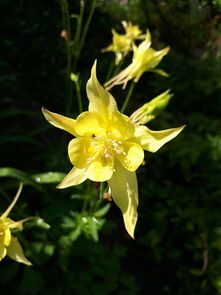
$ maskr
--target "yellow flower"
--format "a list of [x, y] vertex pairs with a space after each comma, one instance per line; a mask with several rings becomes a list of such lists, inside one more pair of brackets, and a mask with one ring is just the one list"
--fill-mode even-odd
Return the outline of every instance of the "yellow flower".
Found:
[[128, 23], [124, 20], [122, 23], [125, 29], [125, 34], [118, 34], [113, 28], [112, 31], [112, 36], [113, 34], [112, 43], [108, 47], [103, 49], [102, 51], [105, 52], [110, 51], [114, 52], [116, 56], [115, 59], [115, 64], [118, 65], [121, 60], [125, 57], [128, 52], [132, 50], [132, 46], [133, 42], [137, 39], [143, 38], [143, 35], [139, 35], [141, 34], [141, 32], [138, 26], [133, 26], [130, 22]]
[[146, 35], [141, 35], [142, 33], [142, 31], [140, 30], [138, 25], [132, 25], [132, 23], [130, 22], [122, 21], [123, 27], [124, 27], [126, 36], [128, 36], [128, 38], [129, 38], [133, 41], [137, 39], [141, 39], [143, 38], [144, 40], [145, 36]]
[[134, 79], [134, 83], [138, 81], [144, 72], [148, 71], [152, 71], [162, 75], [167, 76], [167, 73], [159, 69], [155, 69], [158, 65], [163, 57], [169, 52], [169, 46], [159, 51], [155, 51], [154, 49], [150, 47], [151, 43], [151, 36], [149, 31], [147, 31], [145, 40], [137, 47], [134, 43], [133, 48], [133, 56], [132, 63], [117, 75], [105, 83], [105, 86], [107, 90], [111, 89], [113, 86], [123, 84], [123, 88], [124, 90], [129, 80]]
[[29, 218], [24, 219], [19, 221], [14, 221], [8, 217], [8, 216], [10, 212], [14, 206], [21, 192], [22, 188], [22, 184], [21, 183], [14, 199], [10, 205], [7, 209], [0, 217], [0, 261], [7, 255], [14, 260], [18, 262], [23, 263], [27, 265], [32, 265], [30, 261], [24, 256], [23, 250], [17, 238], [12, 236], [11, 233], [11, 229], [20, 229], [21, 231], [24, 222], [26, 222]]
[[111, 189], [111, 194], [114, 201], [121, 210], [123, 215], [124, 223], [127, 231], [133, 238], [137, 217], [138, 195], [137, 181], [135, 171], [142, 164], [144, 157], [144, 150], [155, 152], [164, 144], [179, 134], [184, 127], [169, 129], [161, 131], [152, 131], [144, 126], [137, 126], [125, 115], [119, 112], [117, 106], [116, 102], [112, 95], [103, 88], [99, 83], [96, 76], [96, 62], [92, 68], [91, 77], [87, 84], [87, 94], [89, 101], [89, 110], [80, 114], [76, 120], [54, 113], [50, 112], [44, 108], [42, 110], [45, 117], [50, 123], [57, 127], [67, 131], [76, 137], [70, 141], [68, 148], [68, 152], [70, 160], [74, 166], [72, 169], [58, 186], [58, 188], [64, 188], [82, 183], [87, 179], [98, 182], [102, 182], [107, 181]]

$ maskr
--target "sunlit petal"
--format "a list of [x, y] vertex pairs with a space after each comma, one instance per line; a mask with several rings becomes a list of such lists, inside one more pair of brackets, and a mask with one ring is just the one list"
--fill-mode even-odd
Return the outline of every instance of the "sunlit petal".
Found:
[[141, 149], [141, 146], [135, 143], [128, 142], [124, 142], [122, 146], [123, 146], [123, 153], [120, 153], [116, 155], [118, 159], [124, 167], [130, 171], [134, 171], [140, 166], [143, 161], [144, 157], [144, 152], [142, 147]]
[[130, 118], [125, 115], [124, 115], [119, 112], [114, 112], [106, 128], [108, 134], [109, 133], [116, 139], [121, 140], [125, 140], [131, 137], [133, 137], [135, 129], [135, 127], [133, 123], [131, 122]]
[[182, 131], [185, 126], [185, 125], [177, 128], [173, 128], [160, 131], [153, 131], [149, 129], [145, 126], [138, 126], [136, 127], [135, 136], [138, 144], [140, 144], [143, 148], [144, 149], [150, 152], [155, 152], [159, 149], [166, 143], [174, 138]]
[[104, 122], [97, 112], [91, 112], [87, 111], [89, 112], [84, 112], [80, 114], [76, 120], [75, 127], [76, 132], [80, 135], [78, 136], [91, 136], [93, 133], [96, 137], [96, 135], [101, 135], [105, 134], [105, 124]]
[[85, 169], [79, 169], [74, 167], [65, 177], [62, 182], [58, 185], [57, 184], [57, 188], [61, 189], [76, 185], [80, 184], [86, 180], [87, 178]]
[[47, 121], [56, 127], [64, 130], [75, 136], [77, 136], [77, 134], [75, 130], [75, 124], [76, 120], [63, 116], [59, 114], [55, 113], [49, 111], [43, 107], [42, 106], [42, 111]]
[[89, 101], [89, 111], [97, 112], [103, 119], [104, 120], [109, 117], [109, 116], [113, 111], [117, 111], [117, 105], [115, 100], [112, 95], [103, 88], [99, 83], [96, 76], [96, 60], [92, 68], [91, 75], [91, 76], [87, 84], [87, 94]]
[[3, 233], [3, 242], [5, 246], [9, 246], [9, 245], [11, 241], [11, 232], [9, 228], [6, 228]]
[[115, 167], [115, 171], [112, 177], [108, 182], [111, 189], [112, 198], [122, 212], [124, 221], [125, 227], [130, 236], [134, 239], [134, 232], [138, 216], [137, 212], [138, 200], [138, 194], [137, 181], [135, 172], [130, 172], [125, 168], [116, 160]]
[[17, 238], [16, 238], [12, 236], [10, 245], [9, 246], [7, 249], [7, 255], [14, 260], [18, 262], [23, 263], [30, 266], [32, 264], [24, 255], [23, 249], [22, 248]]
[[7, 252], [6, 246], [1, 242], [0, 245], [0, 261], [6, 256]]
[[7, 217], [13, 208], [19, 197], [23, 187], [23, 185], [24, 184], [20, 183], [18, 190], [12, 202], [9, 206], [4, 212], [1, 216], [0, 219], [3, 219]]
[[72, 163], [75, 167], [80, 168], [80, 169], [85, 167], [100, 154], [101, 146], [98, 144], [96, 144], [96, 140], [93, 142], [93, 139], [88, 137], [83, 137], [81, 138], [75, 138], [71, 140], [68, 147], [68, 151], [69, 157]]
[[113, 164], [113, 159], [106, 159], [102, 158], [104, 159], [96, 160], [90, 164], [87, 170], [87, 176], [90, 180], [98, 182], [101, 182], [106, 181], [112, 177], [113, 172], [113, 168], [114, 162]]

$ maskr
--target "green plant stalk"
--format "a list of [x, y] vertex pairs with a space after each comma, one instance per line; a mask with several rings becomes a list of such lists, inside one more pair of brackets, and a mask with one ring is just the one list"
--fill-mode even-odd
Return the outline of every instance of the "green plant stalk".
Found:
[[65, 114], [69, 116], [71, 112], [72, 99], [72, 95], [73, 89], [72, 83], [70, 79], [71, 69], [72, 60], [71, 45], [70, 40], [71, 42], [71, 27], [70, 23], [69, 10], [68, 1], [66, 0], [60, 0], [61, 9], [62, 13], [63, 25], [64, 30], [66, 31], [67, 37], [65, 40], [66, 46], [67, 63], [66, 70], [66, 99]]
[[128, 104], [133, 92], [135, 86], [135, 82], [133, 81], [131, 84], [129, 89], [125, 100], [123, 105], [121, 109], [121, 112], [124, 112]]
[[112, 58], [111, 62], [110, 62], [109, 66], [105, 80], [105, 82], [108, 81], [112, 74], [115, 63], [115, 58]]
[[80, 11], [77, 21], [77, 25], [75, 33], [75, 37], [73, 43], [73, 54], [75, 54], [74, 50], [75, 51], [78, 51], [79, 44], [81, 33], [82, 22], [84, 13], [84, 9], [85, 5], [84, 6], [84, 1], [80, 1]]
[[82, 104], [82, 99], [80, 90], [80, 86], [79, 79], [77, 79], [77, 81], [75, 83], [77, 97], [79, 110], [79, 113], [82, 113], [83, 109]]
[[100, 182], [100, 186], [99, 197], [100, 200], [103, 199], [104, 183], [105, 182]]
[[86, 22], [83, 30], [82, 33], [80, 40], [79, 45], [76, 50], [75, 61], [74, 59], [73, 68], [73, 72], [75, 73], [77, 65], [78, 60], [82, 49], [84, 44], [85, 38], [88, 31], [89, 26], [96, 6], [96, 0], [93, 0], [90, 11], [89, 15]]

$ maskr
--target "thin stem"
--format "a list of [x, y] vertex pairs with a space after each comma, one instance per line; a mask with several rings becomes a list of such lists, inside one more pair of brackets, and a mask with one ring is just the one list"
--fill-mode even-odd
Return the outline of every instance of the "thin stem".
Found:
[[88, 30], [92, 17], [93, 16], [96, 5], [96, 0], [93, 0], [89, 15], [85, 24], [84, 29], [82, 33], [78, 48], [77, 47], [74, 63], [73, 67], [73, 71], [74, 73], [77, 66], [77, 63], [82, 49], [84, 44], [85, 38], [88, 31]]
[[[84, 13], [84, 9], [85, 5], [84, 6], [84, 1], [80, 1], [80, 11], [77, 21], [77, 25], [76, 29], [75, 36], [73, 44], [74, 45], [73, 48], [73, 54], [75, 55], [75, 59], [76, 59], [76, 56], [79, 49], [81, 32], [82, 22]], [[75, 70], [73, 67], [73, 71], [75, 72]], [[75, 65], [75, 60], [74, 62]]]
[[115, 63], [115, 58], [112, 58], [111, 62], [110, 63], [108, 71], [106, 76], [105, 81], [108, 81], [112, 74]]
[[124, 112], [132, 95], [135, 85], [135, 84], [134, 80], [131, 84], [129, 89], [125, 100], [123, 105], [121, 109], [121, 112]]
[[76, 91], [77, 96], [79, 111], [79, 113], [82, 113], [83, 109], [82, 104], [82, 100], [81, 96], [80, 87], [79, 79], [77, 79], [76, 83], [75, 81]]
[[68, 1], [66, 0], [60, 0], [61, 10], [62, 12], [63, 28], [65, 30], [66, 34], [65, 40], [66, 46], [67, 64], [66, 69], [66, 102], [65, 111], [67, 115], [70, 115], [71, 111], [72, 99], [72, 94], [73, 88], [72, 83], [70, 79], [71, 69], [72, 60], [71, 45], [71, 27], [69, 14], [69, 10]]
[[105, 182], [101, 182], [100, 185], [99, 198], [100, 199], [104, 198], [103, 197], [104, 183]]

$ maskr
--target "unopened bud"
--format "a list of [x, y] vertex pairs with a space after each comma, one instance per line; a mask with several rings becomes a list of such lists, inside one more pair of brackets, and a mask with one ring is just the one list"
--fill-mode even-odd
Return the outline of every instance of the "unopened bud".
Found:
[[169, 90], [166, 91], [153, 99], [149, 102], [145, 104], [134, 112], [130, 117], [131, 121], [137, 125], [145, 124], [146, 123], [156, 118], [157, 115], [164, 110], [173, 95], [173, 94], [168, 93], [171, 91]]

